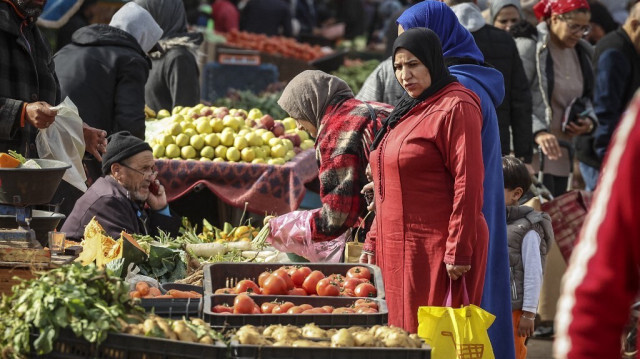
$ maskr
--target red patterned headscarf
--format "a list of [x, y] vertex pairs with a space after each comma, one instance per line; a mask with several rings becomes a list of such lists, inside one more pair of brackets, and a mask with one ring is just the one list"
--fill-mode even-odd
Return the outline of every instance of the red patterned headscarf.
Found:
[[533, 9], [536, 17], [539, 19], [547, 18], [553, 14], [563, 14], [579, 9], [591, 9], [587, 1], [588, 0], [542, 0], [533, 7]]

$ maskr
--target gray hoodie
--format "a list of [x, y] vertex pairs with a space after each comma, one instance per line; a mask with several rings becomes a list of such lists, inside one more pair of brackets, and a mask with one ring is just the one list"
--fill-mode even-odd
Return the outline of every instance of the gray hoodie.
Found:
[[522, 20], [524, 18], [522, 12], [521, 6], [519, 0], [492, 0], [489, 8], [490, 12], [490, 22], [493, 26], [497, 15], [503, 7], [509, 6], [513, 6], [517, 8]]

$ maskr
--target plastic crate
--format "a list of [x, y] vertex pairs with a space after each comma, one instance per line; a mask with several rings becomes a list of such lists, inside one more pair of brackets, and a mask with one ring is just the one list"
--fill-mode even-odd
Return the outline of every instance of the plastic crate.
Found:
[[[257, 283], [257, 279], [261, 273], [267, 270], [272, 271], [281, 267], [283, 263], [215, 263], [204, 266], [204, 280], [203, 282], [205, 295], [213, 294], [216, 289], [235, 286], [238, 281], [245, 279], [250, 279]], [[335, 274], [346, 275], [347, 270], [355, 265], [352, 263], [303, 263], [313, 270], [318, 270], [322, 272], [326, 275]], [[356, 264], [368, 268], [372, 274], [372, 282], [378, 292], [376, 298], [385, 298], [385, 294], [381, 271], [379, 267], [369, 264]]]
[[153, 313], [161, 317], [175, 319], [179, 319], [183, 317], [199, 317], [199, 314], [202, 308], [203, 298], [160, 298], [156, 299], [152, 298], [143, 298], [140, 303], [147, 313]]
[[[387, 324], [388, 318], [388, 310], [385, 299], [372, 298], [378, 305], [378, 313], [364, 314], [221, 314], [212, 312], [213, 306], [221, 304], [233, 305], [235, 295], [206, 295], [204, 301], [203, 320], [215, 328], [237, 328], [247, 324], [258, 326], [264, 326], [275, 324], [302, 326], [309, 323], [313, 323], [323, 328], [339, 328], [343, 327], [383, 325]], [[297, 305], [306, 303], [316, 307], [328, 305], [335, 307], [345, 307], [353, 305], [358, 298], [349, 297], [289, 296], [261, 296], [255, 295], [251, 297], [260, 306], [263, 302], [282, 301], [289, 301]]]
[[427, 344], [422, 348], [393, 348], [359, 347], [333, 348], [329, 347], [308, 347], [262, 346], [242, 345], [232, 342], [231, 348], [232, 358], [243, 359], [263, 358], [278, 359], [298, 359], [302, 358], [307, 359], [431, 359], [431, 349]]
[[[54, 343], [52, 353], [40, 356], [32, 354], [32, 358], [59, 358], [70, 359], [101, 358], [118, 359], [180, 359], [203, 358], [221, 359], [229, 357], [228, 348], [224, 343], [220, 342], [210, 345], [147, 337], [116, 333], [109, 334], [106, 340], [98, 346], [74, 335], [69, 329], [60, 332], [58, 338]], [[32, 334], [32, 339], [38, 338], [36, 334]]]

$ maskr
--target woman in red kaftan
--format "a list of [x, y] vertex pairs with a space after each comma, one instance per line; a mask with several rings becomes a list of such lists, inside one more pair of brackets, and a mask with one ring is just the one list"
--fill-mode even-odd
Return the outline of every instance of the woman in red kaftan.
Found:
[[445, 66], [438, 37], [430, 29], [416, 28], [405, 32], [395, 41], [393, 60], [396, 77], [408, 93], [385, 122], [374, 143], [370, 159], [375, 189], [376, 222], [368, 240], [375, 240], [375, 260], [382, 270], [389, 311], [389, 323], [413, 332], [417, 330], [417, 312], [419, 306], [442, 306], [451, 283], [454, 307], [462, 305], [462, 280], [458, 279], [464, 275], [471, 304], [479, 305], [481, 300], [488, 245], [488, 229], [481, 211], [484, 173], [481, 143], [482, 118], [479, 100], [475, 94], [458, 83]]

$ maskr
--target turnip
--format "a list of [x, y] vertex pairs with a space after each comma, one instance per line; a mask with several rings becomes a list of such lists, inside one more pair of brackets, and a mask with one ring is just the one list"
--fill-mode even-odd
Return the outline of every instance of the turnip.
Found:
[[216, 256], [220, 254], [224, 254], [227, 252], [227, 248], [224, 244], [220, 243], [213, 242], [211, 243], [192, 243], [186, 245], [186, 249], [192, 252], [194, 256], [201, 257], [212, 257]]

